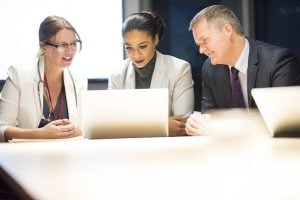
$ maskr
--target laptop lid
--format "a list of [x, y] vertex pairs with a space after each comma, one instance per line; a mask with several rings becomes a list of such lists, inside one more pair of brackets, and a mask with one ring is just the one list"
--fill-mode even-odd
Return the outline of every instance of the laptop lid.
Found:
[[85, 136], [91, 139], [118, 138], [149, 137], [153, 137], [168, 136], [168, 88], [160, 88], [158, 89], [133, 89], [111, 90], [88, 90], [82, 95], [83, 111], [83, 123]]
[[255, 88], [251, 90], [252, 95], [263, 118], [265, 122], [267, 127], [272, 135], [276, 137], [300, 137], [300, 86], [289, 86], [287, 87], [281, 87], [259, 88]]

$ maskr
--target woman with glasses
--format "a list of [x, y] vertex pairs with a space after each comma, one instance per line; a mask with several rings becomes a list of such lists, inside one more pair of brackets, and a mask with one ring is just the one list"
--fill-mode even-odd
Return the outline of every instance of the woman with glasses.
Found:
[[80, 123], [81, 110], [80, 93], [87, 89], [87, 81], [73, 75], [69, 68], [77, 52], [81, 50], [81, 40], [75, 28], [64, 18], [57, 16], [49, 16], [42, 21], [39, 30], [39, 44], [40, 48], [38, 58], [31, 66], [11, 66], [8, 70], [8, 76], [0, 96], [0, 141], [7, 141], [14, 138], [25, 139], [49, 139], [68, 138], [82, 135], [82, 129]]
[[189, 114], [193, 111], [194, 103], [193, 83], [190, 64], [183, 60], [167, 55], [165, 55], [156, 50], [156, 48], [164, 32], [165, 25], [160, 17], [149, 11], [143, 11], [143, 12], [130, 15], [123, 23], [122, 32], [125, 48], [128, 58], [124, 61], [124, 65], [117, 72], [112, 74], [109, 79], [108, 89], [129, 89], [152, 88], [169, 88], [169, 135], [174, 136], [185, 135], [185, 122]]

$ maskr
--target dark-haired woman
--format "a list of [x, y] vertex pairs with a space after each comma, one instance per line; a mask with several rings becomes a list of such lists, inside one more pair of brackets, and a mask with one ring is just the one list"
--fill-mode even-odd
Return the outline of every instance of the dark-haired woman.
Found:
[[143, 11], [143, 12], [132, 14], [123, 22], [122, 32], [125, 48], [128, 58], [124, 62], [123, 66], [110, 76], [109, 81], [108, 89], [134, 89], [157, 88], [169, 88], [169, 135], [172, 136], [186, 135], [185, 130], [185, 122], [189, 114], [193, 111], [194, 103], [193, 83], [190, 64], [186, 61], [169, 55], [165, 55], [157, 51], [156, 48], [164, 32], [165, 25], [160, 17], [154, 13], [149, 11]]
[[0, 96], [0, 141], [7, 141], [14, 138], [29, 139], [39, 139], [68, 138], [82, 135], [82, 129], [80, 123], [81, 110], [80, 93], [87, 88], [87, 83], [86, 79], [75, 77], [68, 68], [71, 64], [76, 54], [81, 48], [81, 40], [75, 28], [64, 18], [57, 16], [49, 16], [42, 21], [39, 30], [39, 41], [40, 49], [38, 59], [30, 66], [23, 67], [13, 66], [8, 69], [8, 76]]

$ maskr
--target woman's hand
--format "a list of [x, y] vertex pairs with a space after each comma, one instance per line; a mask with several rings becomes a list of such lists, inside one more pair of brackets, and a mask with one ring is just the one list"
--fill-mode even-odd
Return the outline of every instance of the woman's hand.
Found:
[[187, 115], [176, 115], [178, 116], [173, 116], [169, 117], [169, 136], [182, 136], [186, 135], [185, 128], [185, 124], [188, 117]]
[[49, 123], [45, 126], [41, 128], [40, 127], [41, 131], [39, 135], [41, 139], [53, 139], [66, 138], [75, 137], [81, 135], [81, 132], [79, 128], [78, 128], [73, 124], [72, 124], [70, 120], [66, 119], [59, 119], [61, 120], [56, 120]]

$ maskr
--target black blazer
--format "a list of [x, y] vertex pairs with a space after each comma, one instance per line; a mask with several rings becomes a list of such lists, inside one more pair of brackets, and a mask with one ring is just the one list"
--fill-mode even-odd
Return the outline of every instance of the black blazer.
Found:
[[[290, 50], [272, 45], [256, 40], [252, 40], [247, 38], [249, 42], [249, 49], [250, 47], [247, 74], [247, 87], [249, 107], [256, 107], [250, 92], [252, 88], [270, 87], [283, 86], [300, 85], [300, 64], [296, 57]], [[211, 109], [224, 109], [233, 107], [233, 103], [231, 91], [230, 76], [229, 66], [225, 65], [212, 65], [209, 58], [204, 63], [202, 69], [202, 100], [201, 111], [204, 112]]]

